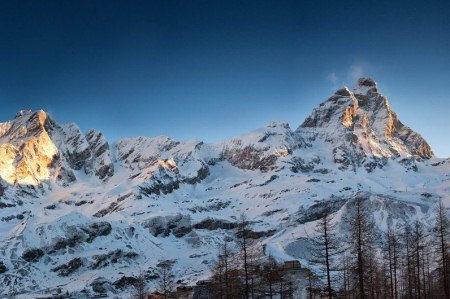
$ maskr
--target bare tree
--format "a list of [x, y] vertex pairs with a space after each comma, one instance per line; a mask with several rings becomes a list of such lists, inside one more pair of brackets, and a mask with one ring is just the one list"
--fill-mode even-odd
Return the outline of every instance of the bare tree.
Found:
[[413, 298], [413, 288], [414, 290], [413, 282], [414, 272], [412, 252], [412, 229], [411, 224], [407, 223], [404, 228], [403, 237], [404, 247], [404, 251], [403, 255], [404, 257], [403, 261], [404, 265], [403, 273], [404, 281], [404, 288], [407, 292], [408, 298]]
[[228, 299], [234, 298], [236, 295], [234, 291], [236, 288], [236, 281], [234, 277], [236, 273], [236, 270], [233, 263], [234, 255], [234, 251], [229, 241], [225, 240], [223, 244], [220, 247], [218, 255], [216, 261], [212, 264], [211, 271], [213, 274], [212, 279], [214, 283], [213, 293], [215, 298]]
[[442, 274], [442, 286], [444, 291], [444, 295], [446, 299], [450, 299], [449, 271], [450, 273], [449, 264], [450, 264], [449, 257], [449, 243], [448, 239], [450, 235], [450, 222], [445, 208], [441, 200], [440, 200], [437, 207], [435, 229], [437, 233], [438, 245], [438, 263], [440, 270]]
[[135, 293], [133, 297], [139, 299], [145, 299], [148, 295], [148, 291], [146, 285], [145, 271], [141, 271], [137, 277], [137, 280], [135, 286]]
[[174, 282], [174, 275], [172, 271], [172, 263], [169, 261], [161, 261], [157, 266], [157, 272], [159, 277], [157, 282], [158, 284], [158, 293], [159, 291], [163, 295], [165, 299], [167, 299], [170, 294], [173, 290], [175, 285]]
[[340, 259], [341, 267], [342, 265], [341, 272], [341, 280], [343, 285], [342, 289], [340, 293], [341, 297], [345, 298], [349, 298], [350, 297], [351, 287], [351, 261], [349, 256], [347, 253], [343, 253], [343, 254]]
[[307, 277], [307, 288], [306, 288], [308, 296], [308, 299], [315, 299], [317, 294], [320, 293], [319, 280], [319, 279], [317, 276], [316, 277], [312, 271], [308, 270]]
[[263, 257], [255, 271], [253, 276], [256, 282], [256, 292], [253, 293], [253, 297], [260, 298], [268, 298], [272, 299], [277, 298], [292, 298], [296, 289], [296, 284], [290, 270], [286, 268], [280, 263], [270, 256], [268, 257]]
[[422, 224], [417, 220], [415, 220], [413, 228], [413, 233], [412, 238], [413, 244], [414, 262], [415, 266], [414, 272], [416, 292], [417, 298], [420, 299], [423, 292], [421, 278], [421, 266], [422, 268], [421, 259], [421, 253], [424, 247], [424, 233]]
[[332, 223], [333, 218], [331, 214], [328, 206], [326, 206], [321, 217], [316, 224], [315, 231], [316, 235], [311, 240], [311, 247], [312, 257], [310, 262], [314, 264], [318, 264], [322, 266], [327, 285], [326, 287], [326, 291], [328, 299], [332, 299], [334, 291], [332, 285], [332, 271], [335, 271], [334, 262], [338, 255], [342, 253], [339, 241], [337, 237], [337, 225]]
[[348, 241], [351, 249], [350, 253], [353, 257], [353, 266], [356, 276], [354, 283], [356, 287], [357, 298], [364, 299], [366, 298], [366, 289], [370, 280], [370, 275], [372, 275], [372, 270], [370, 266], [372, 266], [371, 260], [373, 257], [373, 248], [372, 244], [373, 240], [373, 228], [374, 226], [371, 220], [372, 219], [367, 211], [365, 204], [361, 198], [356, 198], [354, 202], [354, 206], [349, 223], [350, 237]]
[[267, 297], [273, 299], [276, 293], [277, 285], [281, 279], [280, 266], [273, 258], [269, 257], [267, 261], [265, 261], [261, 267], [260, 273], [259, 295], [263, 297]]
[[398, 298], [398, 285], [397, 281], [398, 263], [398, 256], [399, 252], [398, 251], [399, 241], [397, 236], [397, 232], [391, 228], [389, 228], [385, 236], [384, 240], [384, 247], [388, 264], [388, 269], [389, 275], [388, 273], [390, 293], [390, 297], [396, 299]]
[[251, 267], [250, 260], [251, 262], [250, 246], [252, 245], [251, 230], [250, 224], [245, 214], [241, 214], [240, 219], [237, 226], [236, 235], [236, 239], [240, 247], [242, 264], [244, 274], [245, 288], [245, 298], [248, 299], [250, 298], [250, 275]]

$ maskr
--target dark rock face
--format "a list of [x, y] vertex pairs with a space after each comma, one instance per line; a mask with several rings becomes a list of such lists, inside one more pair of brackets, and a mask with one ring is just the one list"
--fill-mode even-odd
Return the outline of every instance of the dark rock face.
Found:
[[183, 181], [189, 184], [195, 184], [199, 183], [203, 180], [210, 174], [208, 166], [204, 164], [197, 172], [197, 174], [195, 177], [189, 178], [185, 178]]
[[90, 284], [92, 288], [93, 291], [97, 293], [105, 293], [113, 288], [111, 282], [101, 277], [100, 277], [98, 278], [97, 278]]
[[112, 228], [110, 223], [106, 222], [95, 222], [88, 225], [79, 227], [75, 226], [71, 227], [70, 228], [71, 233], [64, 237], [55, 240], [53, 244], [46, 249], [46, 250], [50, 255], [56, 251], [68, 248], [72, 248], [82, 243], [86, 242], [90, 243], [96, 238], [102, 236], [106, 236], [110, 233]]
[[349, 199], [347, 198], [335, 197], [331, 197], [333, 198], [316, 203], [305, 209], [301, 206], [297, 213], [298, 217], [297, 222], [303, 224], [308, 222], [315, 221], [323, 217], [325, 211], [328, 210], [329, 214], [333, 213], [339, 210]]
[[[61, 160], [59, 164], [54, 164], [61, 168], [58, 175], [60, 180], [65, 184], [69, 184], [74, 180], [70, 180], [74, 173], [71, 174], [71, 170], [79, 170], [83, 169], [88, 174], [94, 174], [102, 180], [104, 180], [114, 174], [114, 167], [110, 158], [109, 145], [106, 141], [101, 133], [91, 130], [85, 136], [76, 125], [72, 124], [63, 126], [58, 125], [54, 121], [49, 120], [46, 127], [50, 136], [52, 136], [58, 141], [54, 144], [58, 147], [61, 156]], [[68, 180], [65, 179], [69, 176]]]
[[118, 210], [118, 202], [116, 201], [114, 202], [112, 202], [107, 208], [99, 210], [99, 211], [92, 215], [95, 217], [99, 217], [97, 218], [103, 217], [108, 214], [112, 213]]
[[268, 154], [261, 150], [257, 149], [252, 146], [247, 146], [241, 149], [226, 149], [222, 154], [223, 157], [234, 166], [242, 169], [246, 169], [253, 170], [258, 169], [265, 172], [271, 169], [274, 169], [277, 158], [274, 154]]
[[72, 274], [76, 271], [82, 266], [83, 266], [83, 260], [80, 258], [75, 258], [71, 260], [66, 264], [63, 264], [56, 267], [52, 269], [53, 272], [57, 272], [58, 274], [58, 276], [62, 276], [63, 277], [68, 276]]
[[3, 261], [0, 261], [0, 274], [7, 272], [8, 270], [6, 266]]
[[174, 216], [159, 216], [148, 219], [142, 223], [143, 228], [148, 228], [150, 233], [155, 237], [160, 236], [167, 237], [171, 233], [176, 237], [180, 238], [192, 231], [191, 222], [190, 217], [184, 215], [178, 214]]
[[318, 121], [316, 115], [310, 115], [312, 116], [308, 116], [301, 125], [302, 128], [313, 128], [317, 126]]
[[83, 243], [84, 235], [79, 233], [77, 233], [68, 238], [61, 238], [57, 239], [51, 248], [51, 249], [49, 253], [70, 247], [70, 248], [74, 247], [78, 244]]
[[0, 199], [4, 194], [6, 189], [6, 185], [5, 187], [1, 181], [0, 182]]
[[[74, 124], [63, 126], [58, 125], [55, 121], [48, 117], [45, 124], [45, 128], [52, 140], [59, 140], [54, 144], [57, 146], [61, 156], [59, 166], [64, 168], [62, 159], [66, 161], [69, 168], [75, 170], [80, 170], [87, 165], [91, 158], [91, 152], [85, 137], [78, 127]], [[63, 173], [69, 173], [70, 169], [66, 169]], [[62, 174], [63, 178], [64, 174]]]
[[[30, 110], [21, 110], [15, 115], [15, 120], [20, 119], [17, 123], [12, 121], [11, 127], [5, 133], [5, 135], [11, 135], [17, 137], [23, 137], [27, 135], [30, 136], [37, 136], [43, 131], [45, 120], [48, 116], [41, 110], [34, 112]], [[25, 120], [24, 124], [20, 120]]]
[[226, 208], [231, 205], [231, 201], [227, 201], [223, 202], [222, 201], [218, 201], [205, 206], [197, 206], [187, 209], [193, 213], [201, 212], [205, 212], [218, 211]]
[[387, 164], [388, 160], [386, 157], [380, 158], [375, 157], [371, 159], [371, 160], [364, 164], [364, 169], [365, 167], [366, 171], [370, 173], [371, 172], [376, 169], [376, 168], [381, 169]]
[[30, 262], [37, 262], [44, 254], [43, 250], [39, 249], [29, 249], [23, 252], [22, 257], [25, 261]]
[[320, 158], [318, 161], [311, 161], [307, 162], [303, 159], [300, 157], [293, 157], [290, 162], [290, 163], [292, 166], [290, 168], [292, 172], [297, 173], [299, 172], [306, 173], [313, 171], [315, 167], [315, 165], [319, 163], [320, 162]]
[[[346, 95], [341, 95], [335, 94], [319, 105], [319, 107], [315, 108], [311, 114], [304, 122], [299, 128], [321, 128], [338, 125], [343, 125], [343, 120], [347, 117], [353, 117], [354, 112], [358, 107], [358, 101], [355, 99], [347, 88], [343, 88], [345, 89], [337, 91], [341, 94], [343, 93]], [[351, 95], [347, 95], [348, 92]]]
[[219, 219], [207, 218], [193, 225], [193, 228], [198, 229], [216, 230], [219, 229], [232, 229], [236, 228], [237, 224], [235, 223], [224, 220]]
[[120, 196], [106, 208], [100, 210], [93, 214], [94, 217], [103, 217], [108, 214], [122, 210], [121, 209], [120, 202], [124, 201], [124, 200], [132, 195], [132, 193], [129, 193], [122, 196]]
[[341, 145], [338, 147], [333, 149], [333, 154], [334, 162], [339, 165], [339, 169], [344, 170], [350, 169], [355, 171], [355, 168], [360, 166], [362, 161], [364, 161], [366, 156], [364, 152], [358, 147], [345, 145]]
[[95, 173], [99, 178], [103, 180], [104, 179], [108, 177], [109, 177], [113, 176], [114, 170], [113, 164], [108, 164], [110, 165], [103, 165], [98, 168]]
[[103, 180], [114, 175], [114, 166], [110, 158], [109, 145], [101, 132], [90, 130], [86, 135], [86, 139], [89, 144], [90, 149], [93, 157], [92, 166], [94, 173], [97, 176], [102, 180]]
[[158, 195], [163, 194], [168, 194], [179, 188], [180, 182], [176, 174], [167, 169], [163, 168], [164, 167], [159, 167], [157, 172], [155, 172], [148, 182], [140, 186], [141, 193], [145, 195], [149, 195], [154, 194]]
[[118, 249], [117, 250], [109, 252], [106, 254], [99, 255], [95, 255], [92, 257], [93, 261], [89, 268], [94, 270], [108, 266], [110, 263], [114, 264], [122, 260], [127, 260], [135, 258], [138, 254], [134, 252], [123, 252], [122, 250]]
[[69, 163], [74, 170], [78, 170], [82, 169], [85, 164], [85, 161], [89, 159], [90, 157], [90, 152], [87, 150], [80, 152], [65, 153], [67, 154], [65, 155]]
[[401, 160], [400, 159], [399, 163], [404, 166], [408, 170], [416, 172], [418, 171], [418, 168], [416, 162], [414, 158], [405, 158]]
[[90, 243], [96, 238], [100, 236], [106, 236], [110, 234], [112, 228], [110, 223], [106, 222], [95, 222], [90, 224], [86, 227], [82, 227], [81, 229], [88, 234], [87, 242]]
[[66, 187], [67, 186], [76, 181], [76, 179], [75, 175], [72, 170], [66, 168], [61, 165], [59, 165], [56, 170], [57, 173], [56, 178], [57, 182], [61, 185]]
[[377, 85], [375, 81], [371, 78], [359, 78], [357, 82], [357, 85], [362, 86], [373, 87], [377, 87]]
[[122, 276], [120, 279], [114, 282], [114, 285], [116, 289], [121, 289], [126, 288], [131, 286], [135, 287], [138, 286], [139, 281], [137, 278], [130, 276], [132, 277], [126, 276]]
[[269, 237], [275, 234], [276, 232], [276, 230], [261, 231], [257, 231], [247, 230], [245, 232], [246, 237], [250, 239], [254, 239], [256, 240], [265, 237]]
[[344, 88], [337, 90], [335, 93], [335, 95], [342, 96], [351, 96], [351, 93], [348, 88]]
[[103, 134], [99, 132], [97, 132], [93, 130], [89, 130], [86, 135], [86, 138], [90, 145], [94, 155], [94, 157], [99, 157], [103, 154], [108, 150], [109, 150], [109, 145], [108, 143], [104, 141]]

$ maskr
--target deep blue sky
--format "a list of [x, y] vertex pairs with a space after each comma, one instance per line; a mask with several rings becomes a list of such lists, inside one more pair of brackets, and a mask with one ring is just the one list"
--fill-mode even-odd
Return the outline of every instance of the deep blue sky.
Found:
[[448, 1], [157, 1], [59, 1], [2, 1], [0, 8], [0, 121], [11, 119], [18, 109], [45, 109], [59, 122], [75, 122], [84, 130], [95, 128], [103, 131], [109, 140], [138, 135], [167, 135], [177, 139], [223, 140], [262, 126], [273, 120], [287, 120], [294, 130], [316, 106], [343, 84], [353, 86], [356, 77], [362, 75], [374, 77], [402, 121], [420, 133], [427, 139], [438, 156], [450, 157], [450, 91], [450, 5]]

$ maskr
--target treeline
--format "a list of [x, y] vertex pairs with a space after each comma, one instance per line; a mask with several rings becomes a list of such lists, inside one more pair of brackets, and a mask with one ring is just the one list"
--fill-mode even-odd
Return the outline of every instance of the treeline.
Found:
[[251, 222], [242, 213], [233, 234], [225, 238], [220, 246], [215, 260], [211, 262], [211, 276], [208, 280], [200, 281], [193, 288], [192, 294], [183, 293], [183, 287], [177, 289], [175, 282], [176, 278], [172, 270], [172, 264], [165, 262], [159, 263], [156, 268], [155, 282], [156, 286], [152, 291], [147, 287], [148, 278], [145, 272], [141, 272], [134, 283], [135, 291], [131, 298], [142, 299], [152, 298], [163, 299], [191, 298], [200, 299], [239, 299], [262, 298], [298, 298], [294, 295], [299, 285], [292, 274], [273, 258], [265, 256], [263, 247], [255, 243], [261, 237], [251, 229]]
[[379, 230], [375, 229], [374, 216], [368, 212], [367, 201], [356, 199], [347, 205], [347, 214], [341, 217], [340, 226], [349, 232], [343, 238], [342, 231], [338, 232], [337, 225], [328, 209], [325, 209], [316, 226], [314, 235], [311, 239], [311, 268], [315, 270], [313, 275], [309, 276], [308, 289], [308, 298], [389, 299], [425, 299], [438, 298], [449, 299], [450, 258], [449, 249], [449, 236], [450, 228], [448, 216], [441, 201], [437, 205], [435, 221], [432, 225], [425, 227], [423, 223], [417, 220], [405, 223], [395, 223], [387, 227], [387, 231], [380, 235]]
[[298, 284], [293, 275], [273, 258], [265, 256], [261, 246], [256, 246], [255, 242], [257, 237], [252, 230], [250, 223], [244, 215], [241, 216], [237, 226], [234, 238], [225, 240], [221, 246], [216, 260], [211, 268], [212, 274], [210, 282], [211, 288], [211, 292], [209, 298], [226, 299], [245, 298], [243, 299], [256, 298], [295, 298], [295, 291], [297, 290]]
[[[357, 198], [348, 203], [346, 209], [337, 223], [329, 208], [325, 207], [316, 223], [314, 231], [308, 239], [309, 264], [307, 268], [303, 267], [289, 268], [264, 253], [264, 247], [256, 243], [260, 236], [251, 229], [251, 222], [242, 214], [233, 234], [223, 240], [215, 259], [211, 264], [211, 277], [194, 287], [194, 298], [235, 299], [265, 298], [276, 299], [290, 298], [331, 299], [337, 298], [348, 299], [450, 299], [450, 241], [450, 222], [445, 208], [442, 202], [438, 202], [433, 222], [425, 224], [418, 220], [402, 223], [384, 217], [384, 233], [375, 225], [374, 216], [370, 211], [369, 201]], [[161, 264], [159, 268], [157, 287], [159, 298], [186, 298], [177, 296], [171, 264]], [[144, 274], [141, 276], [139, 291], [136, 298], [146, 298]]]

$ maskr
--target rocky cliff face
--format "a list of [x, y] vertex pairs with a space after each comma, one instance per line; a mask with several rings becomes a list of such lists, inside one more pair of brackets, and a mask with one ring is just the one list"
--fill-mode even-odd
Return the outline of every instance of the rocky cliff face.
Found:
[[89, 130], [86, 135], [86, 139], [89, 144], [89, 147], [91, 155], [91, 159], [90, 164], [87, 169], [87, 173], [92, 173], [96, 176], [102, 180], [106, 180], [109, 176], [110, 178], [114, 173], [114, 166], [112, 161], [111, 156], [109, 145], [105, 139], [102, 133], [94, 130]]
[[[59, 287], [72, 291], [105, 292], [112, 296], [132, 291], [127, 284], [144, 269], [151, 277], [158, 262], [170, 260], [179, 279], [188, 284], [206, 276], [221, 239], [231, 235], [239, 213], [248, 213], [255, 235], [266, 248], [266, 253], [280, 259], [303, 258], [299, 243], [323, 211], [324, 202], [331, 203], [338, 221], [344, 220], [355, 197], [367, 200], [380, 232], [412, 218], [431, 224], [435, 201], [443, 198], [449, 207], [448, 196], [449, 181], [441, 179], [450, 173], [450, 162], [434, 158], [432, 150], [420, 135], [401, 123], [372, 79], [361, 78], [353, 89], [343, 88], [317, 107], [295, 132], [285, 123], [274, 123], [228, 141], [210, 144], [199, 141], [176, 141], [164, 136], [127, 138], [110, 145], [100, 131], [90, 130], [85, 134], [74, 124], [60, 125], [43, 111], [20, 111], [13, 120], [0, 124], [0, 282], [4, 287], [0, 292], [8, 292], [13, 289], [23, 293], [41, 293], [44, 288], [55, 289]], [[347, 229], [343, 224], [340, 228], [344, 237]]]
[[59, 125], [47, 115], [43, 110], [35, 112], [29, 111], [20, 111], [13, 120], [0, 124], [0, 162], [2, 166], [0, 172], [0, 177], [11, 184], [28, 185], [38, 185], [45, 181], [57, 180], [66, 185], [76, 180], [74, 172], [82, 170], [87, 174], [93, 174], [101, 179], [112, 176], [114, 170], [109, 151], [109, 145], [100, 132], [89, 131], [85, 136], [75, 124]]
[[337, 90], [335, 94], [317, 108], [312, 113], [296, 131], [300, 134], [309, 134], [316, 138], [324, 139], [333, 145], [333, 155], [336, 163], [341, 164], [343, 168], [354, 167], [363, 165], [368, 169], [372, 169], [371, 165], [374, 163], [380, 165], [379, 161], [385, 158], [401, 158], [428, 159], [434, 155], [429, 145], [420, 135], [401, 123], [396, 114], [390, 108], [387, 98], [378, 92], [377, 84], [371, 78], [360, 78], [354, 88], [350, 91], [347, 87]]
[[50, 167], [58, 151], [44, 127], [47, 117], [44, 111], [40, 111], [33, 113], [30, 111], [20, 111], [16, 116], [14, 120], [0, 124], [0, 174], [1, 178], [10, 184], [28, 184], [35, 185], [44, 180], [49, 179], [50, 175]]

